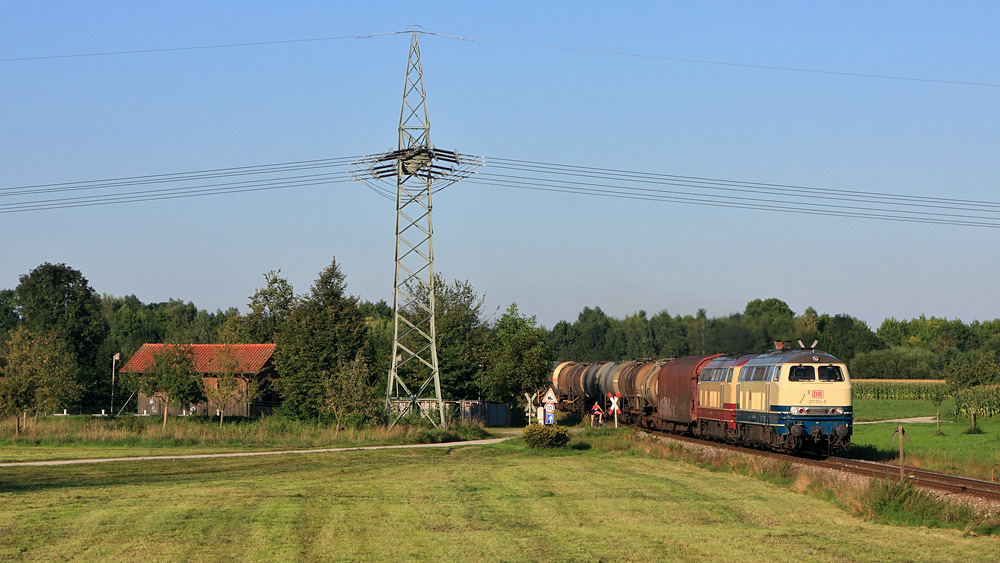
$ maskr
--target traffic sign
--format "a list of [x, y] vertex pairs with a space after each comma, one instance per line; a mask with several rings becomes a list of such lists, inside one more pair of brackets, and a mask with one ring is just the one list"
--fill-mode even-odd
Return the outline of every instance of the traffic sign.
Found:
[[550, 387], [544, 395], [543, 402], [550, 403], [554, 403], [558, 402], [558, 401], [553, 389]]
[[555, 409], [554, 404], [550, 402], [546, 402], [544, 406], [544, 409], [546, 413], [554, 413]]
[[615, 427], [618, 428], [618, 414], [621, 412], [618, 406], [618, 401], [620, 397], [620, 393], [616, 393], [613, 397], [610, 392], [607, 393], [608, 397], [611, 401], [611, 405], [609, 411], [615, 414]]
[[609, 409], [610, 412], [616, 413], [620, 412], [618, 405], [618, 401], [620, 397], [620, 393], [616, 393], [613, 397], [609, 391], [608, 397], [611, 401], [611, 405]]
[[535, 411], [534, 401], [537, 397], [537, 392], [533, 394], [524, 393], [527, 403], [525, 410], [526, 415], [530, 417]]

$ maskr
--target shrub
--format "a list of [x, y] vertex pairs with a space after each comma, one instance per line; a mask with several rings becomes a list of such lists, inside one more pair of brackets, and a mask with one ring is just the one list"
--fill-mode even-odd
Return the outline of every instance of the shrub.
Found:
[[975, 520], [975, 513], [965, 505], [958, 506], [935, 498], [932, 494], [918, 489], [910, 482], [902, 482], [890, 480], [872, 479], [867, 490], [862, 494], [860, 501], [866, 516], [878, 522], [928, 526], [951, 525], [955, 527], [971, 523]]
[[531, 425], [524, 430], [523, 439], [526, 445], [530, 448], [553, 448], [565, 446], [569, 441], [570, 437], [567, 429], [561, 426], [553, 425]]

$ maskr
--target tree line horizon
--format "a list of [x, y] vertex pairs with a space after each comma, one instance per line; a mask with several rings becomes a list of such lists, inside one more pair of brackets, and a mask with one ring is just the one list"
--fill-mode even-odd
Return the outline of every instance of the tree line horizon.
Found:
[[[264, 273], [265, 284], [250, 297], [246, 314], [233, 307], [212, 313], [180, 300], [144, 304], [134, 294], [123, 297], [97, 293], [78, 270], [64, 264], [44, 263], [20, 277], [18, 287], [0, 290], [0, 415], [78, 406], [83, 411], [100, 412], [110, 394], [111, 357], [118, 352], [125, 361], [144, 343], [193, 344], [276, 343], [275, 379], [269, 382], [283, 399], [278, 415], [299, 419], [324, 419], [350, 425], [365, 425], [380, 417], [392, 343], [392, 308], [383, 300], [370, 302], [347, 293], [347, 281], [334, 258], [306, 293], [297, 293], [279, 271]], [[599, 307], [584, 307], [573, 322], [562, 320], [548, 330], [512, 303], [496, 320], [488, 320], [484, 299], [467, 280], [449, 280], [437, 275], [435, 297], [442, 392], [446, 399], [480, 399], [516, 404], [522, 393], [545, 385], [553, 361], [619, 361], [717, 353], [762, 353], [772, 348], [774, 341], [820, 342], [817, 347], [846, 361], [853, 378], [906, 379], [947, 379], [955, 388], [1000, 382], [1000, 320], [966, 322], [923, 316], [909, 320], [886, 318], [876, 330], [849, 314], [821, 314], [811, 307], [798, 315], [779, 298], [752, 299], [742, 312], [711, 318], [703, 308], [693, 315], [672, 315], [664, 310], [650, 316], [643, 310], [620, 318], [609, 316]], [[423, 373], [403, 370], [403, 376], [417, 382]], [[188, 386], [185, 400], [206, 395]], [[362, 396], [362, 401], [345, 401], [346, 396]], [[125, 382], [135, 390], [139, 382]]]

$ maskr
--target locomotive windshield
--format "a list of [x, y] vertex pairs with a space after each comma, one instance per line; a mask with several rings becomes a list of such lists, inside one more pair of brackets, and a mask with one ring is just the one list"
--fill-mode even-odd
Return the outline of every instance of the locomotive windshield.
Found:
[[815, 371], [812, 365], [800, 365], [791, 367], [789, 372], [788, 381], [790, 382], [815, 381]]
[[818, 370], [819, 380], [821, 381], [836, 382], [844, 381], [844, 376], [839, 366], [834, 365], [832, 366], [819, 366]]
[[789, 372], [788, 381], [793, 382], [815, 381], [817, 370], [819, 381], [826, 382], [840, 382], [844, 381], [844, 374], [840, 367], [836, 365], [819, 366], [805, 365], [792, 366]]

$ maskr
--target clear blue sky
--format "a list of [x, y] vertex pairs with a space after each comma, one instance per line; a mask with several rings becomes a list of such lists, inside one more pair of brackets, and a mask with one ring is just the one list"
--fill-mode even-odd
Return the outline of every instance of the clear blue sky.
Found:
[[[1000, 88], [803, 73], [568, 51], [426, 36], [420, 38], [434, 145], [471, 154], [649, 172], [1000, 202]], [[850, 313], [877, 327], [885, 317], [944, 316], [968, 321], [1000, 318], [998, 229], [978, 229], [591, 198], [457, 184], [435, 199], [436, 269], [449, 278], [468, 279], [493, 308], [514, 302], [548, 326], [593, 305], [619, 317], [639, 310], [720, 316], [740, 311], [751, 298], [778, 297], [798, 312]], [[7, 2], [0, 4], [0, 59], [375, 34], [418, 25], [429, 31], [485, 39], [756, 65], [1000, 84], [1000, 7], [991, 2], [690, 3], [642, 2], [469, 3]], [[97, 57], [0, 62], [0, 188], [370, 154], [394, 148], [409, 37], [401, 36]], [[245, 305], [267, 271], [278, 268], [302, 293], [335, 255], [353, 293], [369, 300], [392, 299], [394, 205], [355, 183], [290, 190], [0, 215], [0, 288], [17, 286], [18, 277], [43, 262], [64, 262], [82, 271], [97, 291], [155, 302], [175, 297], [211, 310]]]

